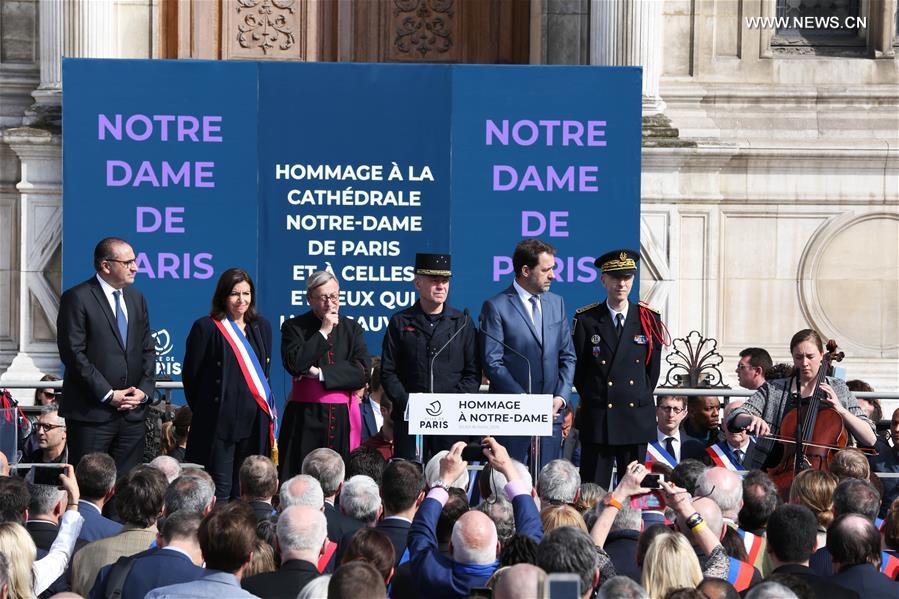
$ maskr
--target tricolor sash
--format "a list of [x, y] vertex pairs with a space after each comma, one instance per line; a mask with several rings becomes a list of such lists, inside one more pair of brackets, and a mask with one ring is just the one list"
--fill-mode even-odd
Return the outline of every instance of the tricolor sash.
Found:
[[647, 468], [651, 467], [651, 464], [655, 462], [660, 462], [674, 468], [678, 465], [677, 461], [658, 440], [648, 443], [646, 451], [646, 459], [645, 464]]
[[348, 406], [349, 432], [349, 450], [352, 451], [361, 445], [362, 418], [359, 404], [352, 391], [340, 390], [327, 391], [318, 379], [306, 377], [298, 377], [293, 379], [290, 401], [304, 403], [327, 404], [342, 404]]
[[760, 551], [763, 545], [764, 538], [737, 527], [736, 531], [743, 541], [744, 547], [747, 553], [749, 563], [753, 565], [757, 563], [757, 559]]
[[269, 434], [273, 455], [276, 455], [277, 423], [277, 414], [271, 390], [263, 369], [245, 334], [240, 330], [232, 319], [226, 318], [221, 320], [212, 319], [216, 326], [233, 352], [246, 383], [258, 406], [269, 418]]
[[739, 471], [743, 469], [734, 456], [730, 449], [725, 442], [720, 442], [706, 448], [706, 451], [716, 465], [732, 471]]
[[732, 557], [729, 557], [729, 568], [727, 580], [733, 585], [739, 593], [750, 587], [754, 573], [754, 569], [752, 565]]
[[882, 551], [881, 554], [882, 559], [881, 572], [894, 581], [898, 572], [899, 574], [899, 557], [892, 555], [886, 551]]

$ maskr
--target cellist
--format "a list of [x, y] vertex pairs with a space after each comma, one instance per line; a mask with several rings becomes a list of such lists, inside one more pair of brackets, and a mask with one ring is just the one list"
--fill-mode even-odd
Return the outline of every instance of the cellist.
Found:
[[[725, 425], [734, 431], [744, 429], [760, 438], [751, 463], [743, 464], [748, 470], [768, 467], [768, 458], [775, 444], [772, 440], [760, 437], [781, 434], [780, 425], [785, 414], [791, 409], [798, 407], [796, 398], [801, 398], [803, 405], [810, 400], [815, 390], [820, 365], [824, 356], [824, 345], [818, 333], [810, 329], [805, 329], [796, 333], [791, 339], [790, 346], [794, 369], [792, 376], [788, 378], [769, 380], [761, 387], [743, 405], [732, 411]], [[875, 424], [864, 414], [856, 399], [843, 380], [828, 376], [821, 385], [819, 397], [821, 407], [831, 407], [842, 417], [845, 428], [860, 446], [871, 447], [876, 441]]]

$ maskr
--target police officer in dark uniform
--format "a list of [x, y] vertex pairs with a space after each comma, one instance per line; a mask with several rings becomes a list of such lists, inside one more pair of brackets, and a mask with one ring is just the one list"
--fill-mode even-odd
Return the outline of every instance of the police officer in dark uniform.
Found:
[[[418, 253], [415, 262], [415, 286], [420, 298], [414, 305], [393, 315], [383, 341], [381, 368], [382, 386], [393, 405], [392, 416], [394, 423], [394, 456], [409, 459], [415, 458], [415, 437], [409, 435], [405, 414], [409, 393], [431, 392], [431, 363], [433, 358], [433, 392], [438, 393], [477, 393], [480, 383], [480, 367], [477, 355], [476, 331], [471, 318], [445, 303], [450, 289], [451, 265], [450, 256], [446, 254], [426, 254]], [[425, 440], [425, 459], [443, 449], [448, 449], [459, 439], [448, 436], [427, 436]], [[457, 331], [450, 344], [440, 351]]]
[[608, 294], [605, 301], [580, 308], [576, 312], [572, 328], [577, 359], [574, 384], [580, 396], [579, 411], [575, 423], [582, 444], [580, 469], [582, 481], [596, 483], [605, 488], [609, 488], [613, 463], [617, 463], [617, 471], [622, 473], [632, 460], [644, 462], [647, 443], [656, 438], [655, 405], [653, 395], [660, 373], [661, 345], [666, 336], [658, 312], [641, 303], [635, 304], [628, 300], [637, 270], [638, 253], [630, 250], [615, 250], [598, 258], [594, 263], [602, 272], [601, 281]]

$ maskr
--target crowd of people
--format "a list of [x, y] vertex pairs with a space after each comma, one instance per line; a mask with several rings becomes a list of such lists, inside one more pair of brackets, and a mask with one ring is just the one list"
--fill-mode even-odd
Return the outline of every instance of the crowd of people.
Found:
[[[595, 261], [606, 298], [576, 311], [571, 326], [562, 298], [548, 291], [554, 278], [554, 249], [536, 238], [520, 242], [513, 255], [514, 281], [482, 306], [480, 326], [447, 303], [452, 272], [448, 254], [418, 254], [414, 271], [418, 302], [391, 317], [380, 356], [371, 356], [358, 323], [340, 311], [341, 287], [332, 272], [315, 272], [307, 278], [308, 312], [283, 322], [280, 359], [293, 382], [280, 428], [268, 379], [274, 352], [271, 325], [256, 309], [256, 289], [249, 273], [233, 267], [220, 274], [208, 314], [196, 320], [186, 341], [183, 378], [187, 402], [163, 428], [162, 444], [145, 460], [146, 422], [153, 393], [153, 351], [146, 301], [132, 285], [137, 269], [133, 248], [120, 238], [106, 238], [94, 249], [95, 276], [62, 294], [58, 326], [60, 355], [66, 367], [62, 393], [38, 388], [35, 402], [45, 407], [16, 457], [35, 466], [15, 472], [0, 458], [0, 599], [38, 597], [310, 597], [316, 598], [519, 597], [781, 598], [899, 597], [899, 479], [876, 475], [899, 470], [899, 410], [893, 413], [886, 434], [876, 426], [883, 418], [878, 402], [855, 398], [866, 384], [825, 376], [826, 352], [819, 334], [807, 329], [795, 334], [789, 344], [793, 365], [774, 365], [765, 349], [746, 348], [735, 372], [752, 397], [722, 403], [717, 396], [656, 395], [662, 346], [670, 340], [657, 310], [628, 300], [640, 255], [627, 249], [608, 252]], [[551, 435], [542, 438], [539, 464], [521, 437], [426, 436], [419, 450], [405, 420], [410, 393], [474, 393], [486, 382], [490, 392], [543, 394], [552, 396]], [[783, 458], [789, 418], [821, 410], [845, 429], [845, 441], [818, 460]]]

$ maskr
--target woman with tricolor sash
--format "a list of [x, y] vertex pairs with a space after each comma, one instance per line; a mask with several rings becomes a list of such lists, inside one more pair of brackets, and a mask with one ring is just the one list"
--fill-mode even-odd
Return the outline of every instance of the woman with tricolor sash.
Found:
[[213, 478], [216, 486], [216, 497], [220, 500], [239, 497], [239, 469], [245, 458], [251, 455], [271, 455], [275, 446], [276, 417], [273, 398], [268, 379], [271, 359], [272, 333], [270, 322], [256, 312], [256, 291], [251, 277], [243, 269], [231, 268], [222, 273], [216, 286], [209, 315], [195, 321], [187, 338], [182, 375], [186, 399], [194, 413], [187, 443], [185, 461], [202, 464]]

